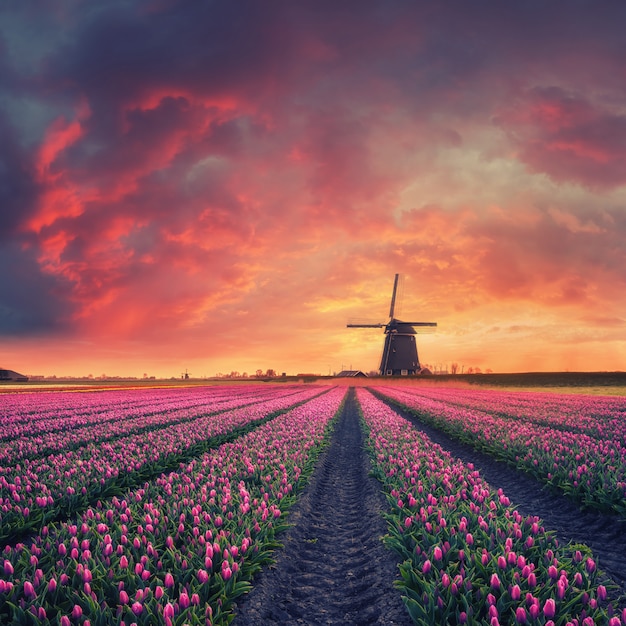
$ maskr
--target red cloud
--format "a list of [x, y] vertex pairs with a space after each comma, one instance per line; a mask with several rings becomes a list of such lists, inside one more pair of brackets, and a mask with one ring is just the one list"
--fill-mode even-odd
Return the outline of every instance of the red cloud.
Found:
[[515, 108], [503, 107], [495, 119], [496, 123], [503, 128], [517, 150], [517, 157], [533, 171], [546, 173], [556, 181], [577, 183], [588, 187], [610, 189], [626, 183], [626, 116], [558, 88], [533, 90], [514, 103]]

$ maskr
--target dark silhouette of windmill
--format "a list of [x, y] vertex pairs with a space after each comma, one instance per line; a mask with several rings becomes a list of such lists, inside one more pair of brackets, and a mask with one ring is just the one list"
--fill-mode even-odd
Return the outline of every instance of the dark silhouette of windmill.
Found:
[[394, 313], [399, 275], [395, 275], [388, 323], [348, 323], [347, 328], [384, 328], [385, 340], [379, 371], [381, 375], [411, 375], [431, 373], [420, 366], [415, 338], [416, 332], [415, 327], [422, 329], [431, 329], [438, 324], [434, 322], [404, 322], [394, 317]]

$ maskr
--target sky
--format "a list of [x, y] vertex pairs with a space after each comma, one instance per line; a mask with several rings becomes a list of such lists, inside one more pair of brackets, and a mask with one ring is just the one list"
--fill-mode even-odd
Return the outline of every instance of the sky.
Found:
[[404, 321], [437, 321], [437, 332], [417, 336], [420, 362], [442, 370], [453, 364], [497, 372], [626, 370], [626, 5], [620, 0], [491, 1], [253, 0], [19, 0], [0, 4], [0, 367], [31, 375], [204, 376], [233, 372], [333, 373], [343, 369], [377, 370], [384, 339], [383, 330], [346, 328], [348, 321], [387, 322], [394, 274], [403, 276], [396, 315]]

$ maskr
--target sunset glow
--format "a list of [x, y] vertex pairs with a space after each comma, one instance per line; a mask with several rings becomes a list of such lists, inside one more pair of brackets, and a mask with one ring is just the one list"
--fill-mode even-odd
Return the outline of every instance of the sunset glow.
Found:
[[180, 376], [186, 369], [194, 376], [273, 369], [279, 372], [328, 374], [344, 368], [376, 370], [383, 343], [383, 330], [345, 328], [350, 319], [386, 322], [395, 272], [404, 276], [398, 318], [438, 322], [436, 333], [417, 336], [421, 362], [442, 370], [453, 364], [497, 372], [626, 370], [626, 58], [623, 40], [626, 6], [618, 2], [541, 3], [357, 2], [238, 3], [164, 0], [94, 3], [52, 0], [34, 10], [29, 3], [3, 3], [0, 14], [0, 367], [31, 375]]

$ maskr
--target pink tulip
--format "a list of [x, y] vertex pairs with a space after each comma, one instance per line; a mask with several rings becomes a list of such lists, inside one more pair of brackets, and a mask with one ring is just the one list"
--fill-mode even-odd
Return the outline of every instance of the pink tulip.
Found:
[[167, 589], [174, 587], [174, 579], [171, 573], [167, 572], [164, 579], [164, 584]]
[[13, 575], [14, 571], [14, 569], [10, 561], [6, 560], [4, 562], [4, 574], [8, 576], [9, 576]]
[[80, 618], [82, 615], [82, 609], [80, 605], [75, 604], [72, 610], [72, 616], [75, 620], [76, 619]]
[[554, 599], [550, 598], [546, 600], [546, 601], [543, 607], [543, 613], [545, 617], [550, 618], [554, 618], [556, 611], [556, 604]]
[[24, 590], [24, 595], [28, 598], [34, 598], [36, 597], [36, 593], [34, 588], [31, 582], [29, 581], [25, 581], [24, 583], [23, 592]]

